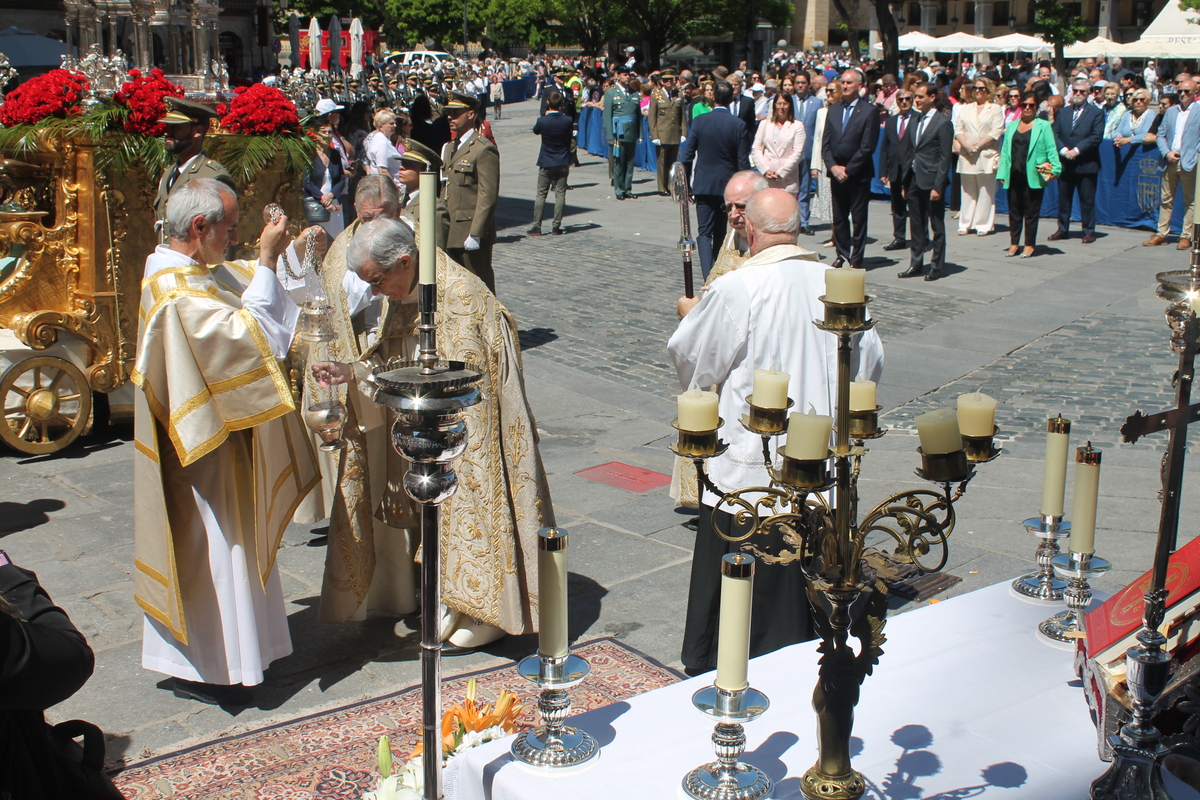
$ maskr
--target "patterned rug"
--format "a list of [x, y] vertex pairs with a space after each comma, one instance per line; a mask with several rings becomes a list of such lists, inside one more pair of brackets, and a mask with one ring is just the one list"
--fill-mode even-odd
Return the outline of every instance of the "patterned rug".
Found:
[[[380, 735], [388, 735], [397, 756], [406, 757], [419, 741], [421, 717], [420, 686], [415, 686], [390, 694], [169, 753], [128, 766], [112, 779], [129, 800], [154, 800], [171, 797], [204, 800], [360, 800], [363, 792], [376, 788], [376, 747]], [[606, 705], [679, 681], [683, 676], [609, 637], [578, 644], [572, 651], [590, 661], [591, 675], [570, 693], [576, 712]], [[480, 699], [490, 702], [505, 687], [519, 696], [526, 709], [521, 719], [529, 726], [536, 722], [536, 688], [519, 677], [511, 664], [456, 676], [443, 680], [443, 705], [463, 699], [469, 677], [476, 678]]]

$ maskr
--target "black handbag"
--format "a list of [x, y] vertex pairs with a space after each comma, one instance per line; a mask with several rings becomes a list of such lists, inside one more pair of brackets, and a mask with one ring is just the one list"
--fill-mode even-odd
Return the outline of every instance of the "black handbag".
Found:
[[313, 224], [318, 224], [330, 221], [330, 211], [318, 200], [306, 196], [303, 200], [303, 210], [306, 223]]

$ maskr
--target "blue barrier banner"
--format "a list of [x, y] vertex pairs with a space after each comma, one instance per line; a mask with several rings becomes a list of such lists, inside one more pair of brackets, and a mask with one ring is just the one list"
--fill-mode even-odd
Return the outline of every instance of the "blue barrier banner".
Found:
[[[610, 147], [606, 144], [603, 129], [603, 111], [599, 108], [585, 106], [581, 111], [578, 123], [577, 146], [587, 152], [607, 159], [610, 154]], [[642, 117], [642, 135], [636, 147], [634, 159], [634, 168], [650, 171], [657, 171], [657, 148], [650, 140], [648, 120]]]

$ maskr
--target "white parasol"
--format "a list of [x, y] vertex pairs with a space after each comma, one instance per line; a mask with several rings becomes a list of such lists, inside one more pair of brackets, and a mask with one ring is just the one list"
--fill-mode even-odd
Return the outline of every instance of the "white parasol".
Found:
[[316, 16], [311, 18], [308, 32], [309, 36], [309, 69], [314, 69], [318, 70], [322, 68], [322, 45], [321, 41], [322, 31]]
[[350, 27], [351, 67], [350, 71], [352, 76], [358, 76], [363, 70], [363, 53], [364, 33], [361, 19], [353, 18]]

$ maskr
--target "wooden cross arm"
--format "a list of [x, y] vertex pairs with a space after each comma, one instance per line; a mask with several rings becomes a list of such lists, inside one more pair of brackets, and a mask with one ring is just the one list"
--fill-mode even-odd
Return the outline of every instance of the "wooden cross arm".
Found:
[[1185, 425], [1200, 421], [1200, 402], [1184, 408], [1177, 408], [1151, 415], [1145, 415], [1138, 411], [1128, 417], [1120, 430], [1124, 442], [1133, 444], [1142, 436], [1172, 428], [1181, 425]]

